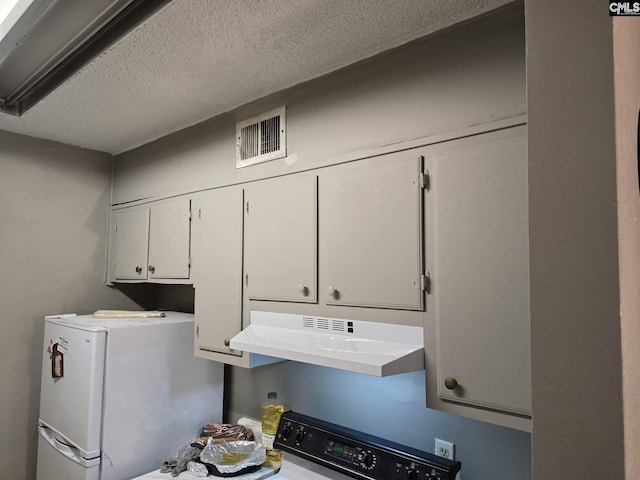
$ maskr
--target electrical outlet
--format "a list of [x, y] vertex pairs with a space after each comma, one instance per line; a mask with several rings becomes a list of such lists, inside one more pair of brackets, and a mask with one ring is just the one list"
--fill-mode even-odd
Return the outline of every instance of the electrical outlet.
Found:
[[435, 454], [441, 457], [451, 460], [455, 460], [455, 444], [447, 441], [436, 438], [435, 441]]

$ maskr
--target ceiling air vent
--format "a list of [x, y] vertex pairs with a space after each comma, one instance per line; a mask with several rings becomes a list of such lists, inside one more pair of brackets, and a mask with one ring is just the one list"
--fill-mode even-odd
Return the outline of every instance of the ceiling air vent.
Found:
[[285, 106], [276, 109], [258, 116], [236, 123], [236, 167], [240, 168], [286, 156], [286, 137]]

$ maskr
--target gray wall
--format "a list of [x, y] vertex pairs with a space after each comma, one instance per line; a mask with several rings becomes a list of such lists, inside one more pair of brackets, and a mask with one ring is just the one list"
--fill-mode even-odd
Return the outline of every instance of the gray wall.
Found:
[[0, 326], [3, 333], [0, 358], [0, 478], [35, 479], [36, 433], [39, 404], [40, 374], [43, 339], [43, 315], [65, 312], [89, 313], [100, 308], [135, 308], [135, 304], [120, 293], [107, 287], [103, 283], [106, 241], [107, 212], [110, 196], [111, 158], [107, 155], [7, 133], [0, 131]]
[[[356, 152], [366, 152], [385, 145], [460, 129], [485, 122], [521, 115], [526, 112], [524, 30], [522, 11], [516, 9], [411, 45], [373, 60], [247, 106], [237, 111], [164, 138], [115, 158], [114, 203], [229, 184], [340, 161]], [[258, 407], [270, 390], [277, 389], [289, 408], [393, 439], [426, 451], [432, 450], [435, 436], [455, 442], [463, 465], [463, 478], [509, 480], [530, 478], [530, 434], [426, 409], [424, 372], [382, 379], [289, 362], [252, 370], [231, 367], [230, 416], [258, 416]], [[235, 171], [235, 120], [266, 110], [283, 102], [287, 104], [289, 158]]]
[[[638, 455], [638, 445], [626, 452], [623, 440], [625, 422], [637, 425], [638, 417], [631, 415], [623, 423], [622, 404], [621, 339], [616, 174], [616, 153], [612, 22], [602, 2], [594, 0], [535, 0], [526, 3], [529, 156], [532, 389], [533, 411], [533, 476], [537, 479], [581, 478], [624, 478], [624, 455]], [[637, 355], [637, 344], [625, 354]]]
[[383, 378], [293, 362], [285, 362], [249, 370], [232, 366], [230, 376], [231, 392], [229, 417], [233, 421], [243, 414], [260, 419], [260, 406], [269, 391], [276, 391], [285, 408], [384, 438], [425, 451], [433, 452], [435, 437], [456, 443], [456, 458], [462, 462], [461, 478], [465, 480], [524, 480], [530, 478], [531, 443], [530, 434], [425, 408], [425, 372], [415, 372]]
[[[457, 30], [415, 43], [383, 56], [246, 106], [231, 113], [169, 136], [147, 145], [115, 157], [113, 203], [117, 204], [138, 199], [225, 185], [291, 172], [342, 161], [357, 152], [362, 156], [378, 147], [452, 131], [526, 113], [524, 30], [522, 12], [516, 8], [484, 22], [472, 23]], [[283, 103], [287, 104], [288, 158], [238, 170], [235, 167], [235, 121], [266, 111]]]
[[640, 430], [640, 356], [636, 354], [640, 349], [640, 225], [640, 195], [638, 187], [638, 160], [637, 125], [640, 106], [640, 59], [637, 53], [637, 47], [640, 43], [640, 22], [632, 18], [616, 18], [613, 25], [615, 84], [617, 181], [618, 189], [617, 201], [618, 215], [620, 282], [620, 301], [623, 368], [623, 394], [625, 426], [624, 430], [626, 479], [640, 478]]

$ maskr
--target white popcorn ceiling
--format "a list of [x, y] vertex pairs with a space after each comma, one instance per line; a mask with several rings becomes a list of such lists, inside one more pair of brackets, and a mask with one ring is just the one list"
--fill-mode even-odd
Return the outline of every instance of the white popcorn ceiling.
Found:
[[269, 94], [326, 74], [353, 63], [507, 4], [510, 0], [174, 0], [19, 118], [0, 114], [0, 129], [115, 154], [121, 153]]

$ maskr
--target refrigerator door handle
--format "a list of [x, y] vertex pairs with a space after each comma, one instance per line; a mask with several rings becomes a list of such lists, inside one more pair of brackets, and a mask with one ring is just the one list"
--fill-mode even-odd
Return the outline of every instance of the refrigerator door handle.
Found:
[[81, 456], [78, 449], [61, 442], [56, 438], [53, 430], [47, 427], [41, 425], [39, 426], [40, 434], [46, 442], [61, 454], [70, 460], [85, 467], [91, 467], [100, 463], [100, 459], [99, 457], [92, 459], [86, 459]]

